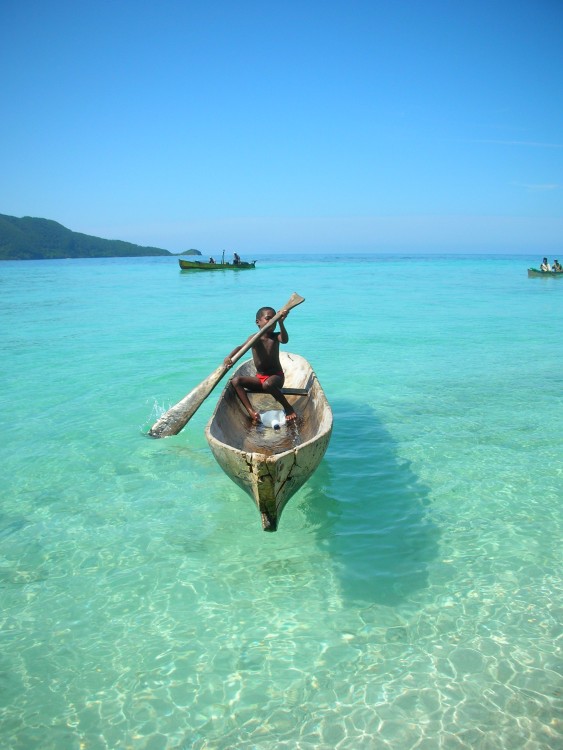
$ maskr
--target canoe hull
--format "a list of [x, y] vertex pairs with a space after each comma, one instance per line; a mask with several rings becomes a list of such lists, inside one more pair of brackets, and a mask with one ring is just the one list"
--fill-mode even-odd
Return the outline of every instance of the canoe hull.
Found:
[[[278, 431], [262, 426], [253, 427], [233, 388], [227, 385], [206, 428], [206, 437], [216, 460], [227, 475], [253, 499], [261, 515], [263, 530], [276, 531], [284, 506], [313, 474], [325, 454], [332, 433], [332, 412], [316, 376], [307, 361], [298, 355], [283, 352], [279, 355], [286, 376], [285, 389], [305, 389], [306, 395], [286, 396], [298, 415], [297, 424], [288, 424]], [[248, 394], [253, 406], [260, 412], [280, 408], [273, 398], [266, 394]], [[234, 373], [249, 376], [255, 373], [253, 361], [246, 361]]]
[[563, 272], [549, 271], [541, 271], [540, 269], [530, 268], [528, 270], [528, 277], [563, 277]]
[[179, 259], [179, 265], [181, 270], [190, 270], [194, 271], [211, 270], [241, 270], [254, 269], [256, 261], [248, 262], [240, 262], [239, 264], [219, 263], [213, 263], [194, 261], [190, 261]]

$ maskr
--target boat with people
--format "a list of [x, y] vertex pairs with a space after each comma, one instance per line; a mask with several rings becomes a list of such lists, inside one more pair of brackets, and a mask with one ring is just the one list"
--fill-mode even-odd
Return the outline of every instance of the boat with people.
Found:
[[180, 270], [242, 270], [255, 268], [256, 261], [245, 262], [241, 261], [237, 263], [216, 263], [179, 259]]
[[535, 268], [528, 268], [528, 277], [563, 277], [563, 271], [547, 270], [543, 270]]
[[237, 252], [233, 253], [233, 259], [231, 263], [225, 261], [225, 253], [223, 250], [221, 262], [216, 262], [214, 258], [210, 257], [208, 262], [191, 260], [179, 259], [179, 263], [181, 270], [242, 270], [255, 268], [256, 260], [247, 262], [242, 261]]
[[[300, 355], [280, 351], [280, 360], [285, 376], [283, 392], [297, 414], [297, 419], [287, 423], [278, 403], [268, 393], [247, 393], [253, 407], [262, 416], [259, 425], [252, 424], [233, 387], [227, 384], [220, 397], [214, 412], [206, 427], [206, 438], [215, 458], [227, 476], [253, 499], [261, 515], [263, 530], [272, 532], [276, 531], [285, 505], [313, 474], [322, 460], [330, 440], [333, 422], [332, 411], [322, 388], [309, 362]], [[253, 360], [247, 360], [238, 367], [232, 375], [255, 376], [256, 370]]]

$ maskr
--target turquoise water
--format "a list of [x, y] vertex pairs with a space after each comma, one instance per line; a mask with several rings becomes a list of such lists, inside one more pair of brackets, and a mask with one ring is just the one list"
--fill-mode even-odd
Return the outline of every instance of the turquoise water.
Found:
[[[179, 273], [175, 259], [49, 261], [0, 264], [0, 317], [2, 333], [2, 485], [0, 513], [0, 745], [11, 750], [188, 750], [323, 750], [563, 748], [561, 679], [563, 434], [561, 395], [563, 380], [563, 279], [527, 279], [526, 270], [537, 258], [343, 256], [339, 258], [264, 258], [249, 272]], [[202, 433], [216, 402], [217, 388], [180, 435], [157, 441], [144, 435], [159, 414], [207, 376], [254, 329], [255, 310], [264, 304], [280, 308], [294, 290], [307, 300], [288, 316], [289, 345], [311, 362], [334, 410], [334, 438], [317, 473], [286, 507], [277, 534], [264, 534], [254, 503], [220, 471]]]

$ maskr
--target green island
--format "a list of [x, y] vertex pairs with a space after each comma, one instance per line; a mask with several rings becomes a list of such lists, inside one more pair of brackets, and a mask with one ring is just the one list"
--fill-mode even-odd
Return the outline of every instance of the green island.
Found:
[[179, 253], [173, 253], [161, 248], [141, 246], [120, 240], [109, 240], [72, 231], [55, 221], [42, 218], [25, 217], [21, 218], [0, 214], [0, 260], [29, 260], [52, 259], [121, 257], [195, 255], [202, 255], [199, 251], [194, 249]]

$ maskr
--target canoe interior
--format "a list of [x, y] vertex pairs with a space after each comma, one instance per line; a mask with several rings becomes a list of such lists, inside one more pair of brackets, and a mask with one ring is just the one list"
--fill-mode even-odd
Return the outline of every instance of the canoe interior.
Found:
[[[253, 498], [262, 516], [263, 528], [268, 531], [276, 530], [278, 521], [285, 504], [313, 473], [322, 459], [329, 442], [332, 428], [332, 412], [315, 374], [306, 360], [298, 355], [282, 352], [280, 358], [286, 377], [284, 390], [299, 392], [285, 395], [298, 415], [297, 423], [288, 423], [278, 431], [259, 425], [254, 427], [232, 387], [226, 386], [206, 430], [206, 437], [217, 461], [226, 474]], [[282, 408], [269, 394], [248, 394], [252, 404], [258, 412]], [[254, 363], [250, 359], [237, 368], [236, 375], [255, 375]]]
[[[217, 411], [210, 429], [212, 436], [236, 450], [261, 453], [268, 456], [285, 452], [314, 439], [331, 420], [331, 414], [327, 412], [325, 399], [314, 398], [320, 388], [313, 372], [304, 359], [293, 354], [281, 353], [280, 356], [286, 377], [284, 390], [297, 389], [305, 390], [308, 395], [286, 397], [299, 416], [298, 429], [294, 431], [289, 424], [279, 432], [261, 425], [253, 426], [246, 411], [232, 388], [227, 388], [222, 397], [224, 407]], [[249, 398], [254, 408], [260, 412], [282, 408], [269, 394], [249, 394]], [[255, 375], [256, 371], [253, 362], [249, 360], [236, 370], [238, 375]], [[294, 366], [290, 370], [287, 366], [290, 357]]]

